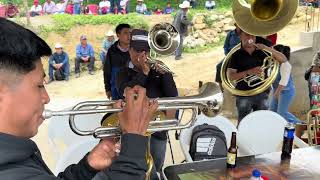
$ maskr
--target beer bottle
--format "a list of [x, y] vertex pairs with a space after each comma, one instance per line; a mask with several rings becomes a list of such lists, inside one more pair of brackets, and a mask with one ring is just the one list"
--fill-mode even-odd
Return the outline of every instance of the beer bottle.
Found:
[[229, 147], [227, 155], [227, 168], [235, 168], [236, 166], [237, 153], [236, 138], [236, 132], [232, 132], [232, 135], [230, 147]]
[[295, 131], [295, 126], [293, 122], [289, 121], [286, 126], [284, 132], [284, 137], [283, 141], [282, 150], [281, 158], [282, 160], [291, 158], [291, 155], [293, 143]]

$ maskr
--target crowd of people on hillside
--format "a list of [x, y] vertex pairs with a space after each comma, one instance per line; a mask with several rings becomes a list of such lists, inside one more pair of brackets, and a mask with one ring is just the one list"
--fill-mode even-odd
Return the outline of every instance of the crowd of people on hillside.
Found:
[[[47, 0], [41, 5], [38, 0], [34, 0], [33, 4], [29, 10], [29, 14], [31, 17], [43, 15], [58, 14], [64, 14], [64, 13], [77, 15], [78, 14], [91, 14], [95, 15], [116, 14], [125, 14], [129, 13], [130, 0], [102, 0], [97, 4], [92, 4], [84, 5], [83, 0], [56, 0], [56, 3], [52, 0]], [[137, 0], [137, 4], [135, 8], [135, 12], [139, 14], [150, 15], [154, 14], [158, 15], [165, 14], [170, 14], [174, 12], [171, 2], [167, 2], [165, 7], [156, 6], [152, 8], [148, 7], [144, 0]], [[4, 10], [5, 12], [3, 16], [11, 18], [19, 14], [18, 6], [11, 1], [9, 1], [7, 6], [5, 6]], [[204, 6], [207, 10], [211, 10], [215, 8], [216, 4], [214, 0], [206, 0]], [[195, 0], [189, 0], [190, 4], [190, 7], [195, 8], [199, 5]], [[1, 17], [1, 11], [0, 14]]]

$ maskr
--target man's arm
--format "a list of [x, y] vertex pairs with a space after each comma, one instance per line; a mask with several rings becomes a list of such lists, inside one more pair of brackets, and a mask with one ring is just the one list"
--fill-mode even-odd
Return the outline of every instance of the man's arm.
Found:
[[229, 32], [226, 37], [223, 48], [224, 48], [224, 54], [227, 55], [229, 51], [230, 47], [229, 45], [230, 37], [230, 32]]
[[110, 85], [111, 77], [111, 59], [112, 61], [110, 53], [107, 53], [105, 63], [103, 67], [104, 82], [106, 94], [108, 94], [111, 90], [111, 83]]
[[64, 65], [68, 63], [69, 61], [69, 57], [67, 53], [65, 52], [64, 51], [65, 57], [62, 63]]
[[81, 48], [80, 50], [81, 46], [82, 45], [77, 45], [76, 50], [76, 56], [77, 58], [81, 58]]
[[53, 65], [54, 64], [53, 55], [51, 55], [49, 59], [49, 65]]
[[261, 67], [259, 66], [257, 67], [255, 67], [241, 72], [237, 72], [237, 69], [229, 68], [227, 69], [227, 73], [230, 80], [232, 80], [232, 81], [241, 79], [247, 76], [248, 75], [258, 75], [262, 73]]
[[112, 163], [111, 167], [104, 171], [97, 174], [92, 180], [123, 180], [127, 179], [130, 180], [145, 180], [145, 174], [147, 170], [146, 158], [145, 158], [148, 140], [147, 137], [135, 134], [124, 134], [121, 139], [121, 151], [119, 157]]
[[192, 25], [192, 22], [187, 19], [187, 15], [182, 13], [181, 14], [181, 23], [185, 25]]

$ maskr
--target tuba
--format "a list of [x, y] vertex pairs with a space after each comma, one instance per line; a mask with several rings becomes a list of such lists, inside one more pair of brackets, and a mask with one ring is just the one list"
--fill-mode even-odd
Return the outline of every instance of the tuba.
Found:
[[[286, 26], [292, 19], [298, 7], [298, 0], [234, 0], [232, 6], [233, 16], [240, 29], [249, 34], [257, 36], [265, 36], [276, 33]], [[241, 44], [239, 44], [231, 50], [224, 59], [221, 69], [221, 74], [222, 86], [232, 94], [240, 96], [252, 96], [263, 92], [269, 88], [277, 75], [279, 67], [279, 63], [274, 60], [270, 51], [263, 50], [267, 57], [263, 60], [263, 65], [261, 66], [262, 72], [260, 75], [247, 75], [246, 77], [236, 81], [230, 80], [228, 76], [227, 71], [232, 55], [241, 48]], [[239, 90], [235, 88], [235, 84], [241, 81], [247, 82], [248, 86], [254, 88], [250, 90]]]

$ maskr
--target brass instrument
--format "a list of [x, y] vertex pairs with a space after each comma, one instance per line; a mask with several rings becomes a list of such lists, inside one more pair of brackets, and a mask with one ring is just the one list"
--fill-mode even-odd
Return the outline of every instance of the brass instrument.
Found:
[[[192, 115], [190, 120], [184, 123], [179, 119], [162, 119], [165, 117], [160, 113], [156, 114], [154, 120], [150, 122], [149, 127], [147, 130], [147, 135], [150, 135], [154, 132], [170, 130], [177, 130], [191, 127], [195, 122], [199, 110], [208, 116], [215, 116], [220, 112], [222, 105], [222, 95], [219, 86], [215, 83], [206, 83], [201, 93], [195, 96], [177, 97], [172, 97], [160, 98], [157, 100], [159, 105], [158, 110], [160, 111], [174, 109], [192, 109]], [[121, 136], [121, 130], [119, 126], [119, 121], [115, 113], [113, 114], [103, 122], [103, 126], [90, 130], [82, 130], [77, 127], [74, 117], [77, 115], [103, 113], [114, 113], [121, 112], [122, 108], [111, 108], [117, 102], [111, 100], [107, 101], [88, 101], [82, 102], [73, 107], [71, 111], [56, 111], [44, 110], [43, 117], [47, 119], [53, 116], [69, 116], [69, 124], [72, 131], [81, 136], [88, 136], [92, 135], [96, 138], [113, 137], [117, 137]], [[146, 159], [148, 166], [148, 170], [146, 174], [147, 180], [150, 176], [150, 173], [153, 165], [153, 161], [150, 153], [150, 149], [148, 145]], [[111, 106], [110, 108], [106, 108], [107, 106]]]
[[[150, 47], [156, 54], [165, 55], [169, 55], [175, 52], [178, 47], [180, 43], [180, 37], [179, 33], [176, 28], [172, 25], [168, 23], [161, 23], [153, 26], [148, 35], [148, 43]], [[173, 73], [162, 61], [156, 59], [149, 56], [148, 58], [147, 56], [147, 62], [153, 69], [162, 71], [162, 72], [174, 74]]]
[[286, 26], [291, 20], [295, 14], [298, 7], [299, 0], [234, 0], [232, 6], [233, 16], [238, 26], [244, 31], [250, 34], [254, 35], [265, 36], [276, 33]]
[[[298, 6], [298, 0], [233, 0], [233, 16], [240, 29], [249, 34], [257, 36], [264, 36], [276, 33], [284, 27], [290, 22], [296, 11]], [[246, 77], [236, 81], [233, 81], [228, 78], [227, 70], [231, 58], [234, 53], [241, 48], [241, 44], [239, 44], [231, 50], [224, 59], [221, 69], [221, 74], [222, 86], [233, 94], [240, 96], [252, 96], [263, 92], [271, 86], [277, 75], [279, 67], [279, 63], [274, 60], [271, 52], [264, 50], [262, 51], [268, 56], [263, 61], [263, 65], [261, 66], [262, 72], [260, 75], [247, 75]], [[247, 83], [249, 87], [257, 87], [247, 91], [235, 89], [235, 84], [240, 82], [241, 80]]]

